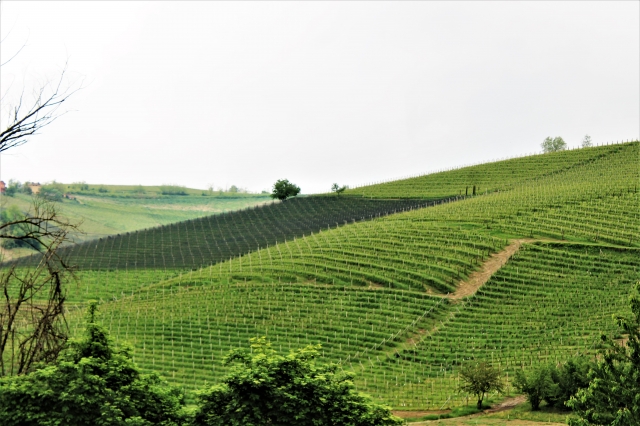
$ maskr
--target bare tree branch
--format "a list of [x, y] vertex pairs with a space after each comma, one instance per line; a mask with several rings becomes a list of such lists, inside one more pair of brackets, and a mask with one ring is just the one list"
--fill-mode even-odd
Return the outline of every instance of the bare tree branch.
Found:
[[75, 269], [58, 255], [58, 249], [68, 238], [70, 232], [77, 231], [79, 226], [70, 223], [58, 215], [55, 203], [35, 197], [32, 211], [23, 218], [14, 220], [0, 225], [0, 229], [5, 231], [0, 236], [0, 241], [7, 238], [17, 240], [24, 239], [38, 241], [42, 249], [40, 261], [35, 267], [20, 266], [15, 262], [6, 265], [0, 271], [0, 286], [2, 294], [2, 304], [0, 308], [0, 376], [26, 373], [39, 362], [50, 362], [54, 360], [67, 341], [68, 329], [65, 318], [65, 295], [64, 282], [74, 278]]
[[31, 106], [27, 109], [23, 105], [24, 92], [20, 97], [16, 106], [12, 107], [10, 121], [7, 128], [0, 133], [0, 153], [12, 148], [19, 146], [27, 142], [29, 137], [36, 134], [40, 130], [50, 124], [58, 118], [66, 113], [57, 113], [60, 106], [71, 96], [81, 89], [81, 85], [73, 90], [70, 86], [64, 89], [62, 87], [67, 70], [67, 63], [66, 62], [63, 70], [57, 83], [50, 94], [47, 94], [48, 84], [42, 87], [35, 93], [35, 100]]

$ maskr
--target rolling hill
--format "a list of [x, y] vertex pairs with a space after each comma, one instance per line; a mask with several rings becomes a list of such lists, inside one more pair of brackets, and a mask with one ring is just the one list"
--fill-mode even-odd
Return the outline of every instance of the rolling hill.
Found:
[[[633, 142], [515, 159], [351, 190], [339, 197], [313, 197], [142, 231], [72, 248], [81, 265], [79, 282], [68, 291], [73, 310], [68, 317], [73, 330], [79, 331], [82, 307], [87, 299], [102, 299], [102, 320], [117, 339], [132, 343], [136, 362], [190, 391], [219, 380], [226, 370], [221, 360], [230, 348], [248, 345], [248, 338], [264, 334], [281, 350], [321, 342], [323, 357], [357, 373], [357, 387], [397, 409], [434, 409], [465, 404], [466, 395], [455, 392], [460, 365], [470, 360], [485, 360], [499, 367], [510, 378], [517, 369], [529, 368], [547, 360], [561, 361], [577, 353], [594, 353], [600, 333], [613, 333], [611, 313], [625, 311], [627, 293], [640, 276], [640, 166], [640, 142]], [[465, 188], [475, 185], [477, 194], [465, 196]], [[428, 202], [443, 197], [456, 197], [447, 202]], [[460, 292], [469, 281], [478, 285]]]

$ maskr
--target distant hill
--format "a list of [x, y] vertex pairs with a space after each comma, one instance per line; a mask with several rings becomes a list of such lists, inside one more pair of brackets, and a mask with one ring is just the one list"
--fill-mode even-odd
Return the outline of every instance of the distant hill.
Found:
[[[188, 188], [160, 186], [152, 187], [101, 185], [67, 184], [57, 183], [43, 187], [52, 187], [62, 194], [59, 204], [62, 214], [74, 222], [82, 222], [81, 230], [85, 233], [74, 235], [74, 241], [79, 242], [168, 224], [214, 214], [242, 209], [272, 201], [268, 194], [255, 194], [197, 190]], [[29, 210], [31, 203], [31, 195], [18, 193], [13, 196], [2, 195], [2, 209], [14, 205], [24, 212]], [[14, 257], [30, 253], [27, 249], [9, 251], [4, 253]], [[182, 191], [187, 195], [178, 195]]]

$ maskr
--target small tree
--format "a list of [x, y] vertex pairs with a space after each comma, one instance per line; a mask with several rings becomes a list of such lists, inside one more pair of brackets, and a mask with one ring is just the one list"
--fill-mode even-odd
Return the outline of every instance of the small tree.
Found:
[[541, 145], [544, 153], [556, 152], [565, 150], [567, 145], [565, 141], [560, 137], [550, 138], [552, 137], [548, 137], [544, 139]]
[[264, 338], [253, 338], [251, 342], [251, 352], [240, 350], [232, 351], [225, 359], [225, 364], [233, 364], [230, 372], [220, 385], [215, 385], [197, 394], [199, 402], [194, 421], [194, 426], [234, 426], [257, 425], [287, 426], [302, 425], [326, 426], [333, 425], [368, 426], [399, 425], [403, 422], [393, 416], [388, 408], [374, 403], [370, 397], [355, 391], [351, 373], [338, 372], [337, 365], [318, 365], [315, 361], [320, 345], [310, 346], [290, 353], [286, 356], [278, 355]]
[[477, 396], [477, 408], [482, 410], [482, 405], [485, 395], [492, 391], [502, 392], [504, 386], [498, 370], [493, 368], [492, 366], [484, 362], [474, 363], [468, 364], [461, 369], [460, 376], [461, 382], [459, 386], [459, 390]]
[[542, 400], [552, 401], [558, 396], [559, 388], [552, 378], [552, 373], [553, 367], [549, 365], [543, 365], [525, 374], [522, 370], [516, 372], [514, 384], [517, 389], [525, 394], [531, 405], [533, 411], [539, 410], [540, 404]]
[[272, 192], [270, 197], [283, 201], [290, 197], [296, 197], [300, 192], [300, 188], [296, 185], [290, 182], [286, 179], [282, 179], [284, 180], [279, 180], [274, 183]]
[[582, 147], [584, 148], [588, 147], [592, 147], [592, 140], [590, 136], [589, 135], [585, 135], [582, 142]]
[[632, 317], [628, 318], [616, 315], [615, 320], [622, 333], [628, 337], [627, 343], [621, 343], [603, 335], [602, 339], [605, 347], [601, 352], [601, 357], [594, 368], [589, 373], [590, 382], [588, 388], [579, 390], [575, 396], [567, 404], [580, 418], [570, 420], [571, 426], [604, 425], [627, 426], [640, 425], [640, 282], [637, 282], [630, 298]]
[[96, 304], [89, 307], [85, 338], [71, 342], [55, 363], [22, 376], [0, 378], [0, 424], [7, 426], [45, 426], [64, 425], [87, 426], [175, 426], [187, 424], [187, 418], [182, 408], [184, 402], [182, 392], [168, 385], [155, 375], [142, 375], [132, 361], [129, 350], [116, 348], [105, 330], [95, 322]]
[[341, 187], [336, 183], [334, 183], [331, 188], [331, 191], [334, 193], [339, 194], [343, 193], [347, 188], [348, 190], [348, 186], [345, 185]]

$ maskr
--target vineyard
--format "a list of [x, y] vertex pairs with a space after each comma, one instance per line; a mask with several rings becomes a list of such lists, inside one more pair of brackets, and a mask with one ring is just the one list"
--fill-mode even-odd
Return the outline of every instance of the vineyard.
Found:
[[322, 343], [324, 360], [341, 363], [342, 367], [358, 371], [358, 386], [383, 401], [404, 409], [437, 409], [443, 405], [460, 405], [467, 396], [456, 393], [457, 369], [464, 361], [483, 359], [497, 365], [509, 376], [518, 368], [530, 366], [545, 360], [562, 360], [577, 353], [593, 351], [601, 333], [613, 333], [611, 315], [623, 309], [630, 285], [640, 274], [640, 250], [627, 250], [566, 243], [528, 243], [473, 296], [460, 302], [413, 291], [299, 283], [260, 283], [256, 282], [214, 283], [205, 278], [186, 280], [179, 286], [156, 286], [104, 306], [103, 321], [119, 338], [134, 345], [137, 363], [193, 390], [218, 380], [225, 370], [220, 361], [230, 348], [245, 346], [249, 337], [267, 335], [277, 349], [286, 350], [312, 343]]
[[[232, 212], [209, 216], [94, 240], [65, 248], [60, 253], [81, 270], [103, 270], [143, 268], [152, 269], [188, 269], [216, 263], [280, 242], [307, 234], [321, 229], [374, 218], [406, 210], [438, 204], [446, 200], [428, 202], [417, 200], [371, 200], [340, 197], [308, 197], [263, 205]], [[21, 259], [21, 264], [31, 264], [40, 260], [37, 256]]]
[[356, 196], [379, 198], [390, 198], [395, 197], [428, 199], [449, 197], [453, 196], [482, 194], [491, 192], [508, 190], [517, 184], [525, 183], [583, 166], [585, 164], [619, 150], [626, 145], [611, 145], [591, 148], [535, 155], [461, 168], [453, 170], [429, 174], [413, 178], [362, 186], [347, 190], [345, 194]]
[[[102, 320], [117, 339], [132, 344], [136, 363], [191, 391], [219, 380], [226, 370], [221, 361], [230, 348], [246, 347], [249, 338], [264, 335], [281, 351], [321, 342], [323, 358], [357, 373], [356, 386], [397, 409], [437, 409], [465, 404], [467, 395], [456, 392], [460, 365], [470, 360], [485, 360], [500, 368], [508, 380], [518, 368], [530, 368], [545, 360], [561, 361], [579, 353], [594, 353], [600, 333], [614, 333], [611, 314], [624, 311], [630, 286], [640, 279], [640, 166], [640, 143], [634, 142], [515, 159], [351, 190], [342, 195], [308, 197], [159, 227], [67, 247], [65, 254], [80, 266], [79, 279], [69, 291], [71, 329], [80, 330], [83, 304], [90, 299], [102, 300]], [[495, 258], [515, 239], [527, 239], [476, 292], [462, 299], [451, 297], [461, 283], [478, 272], [489, 259]]]

